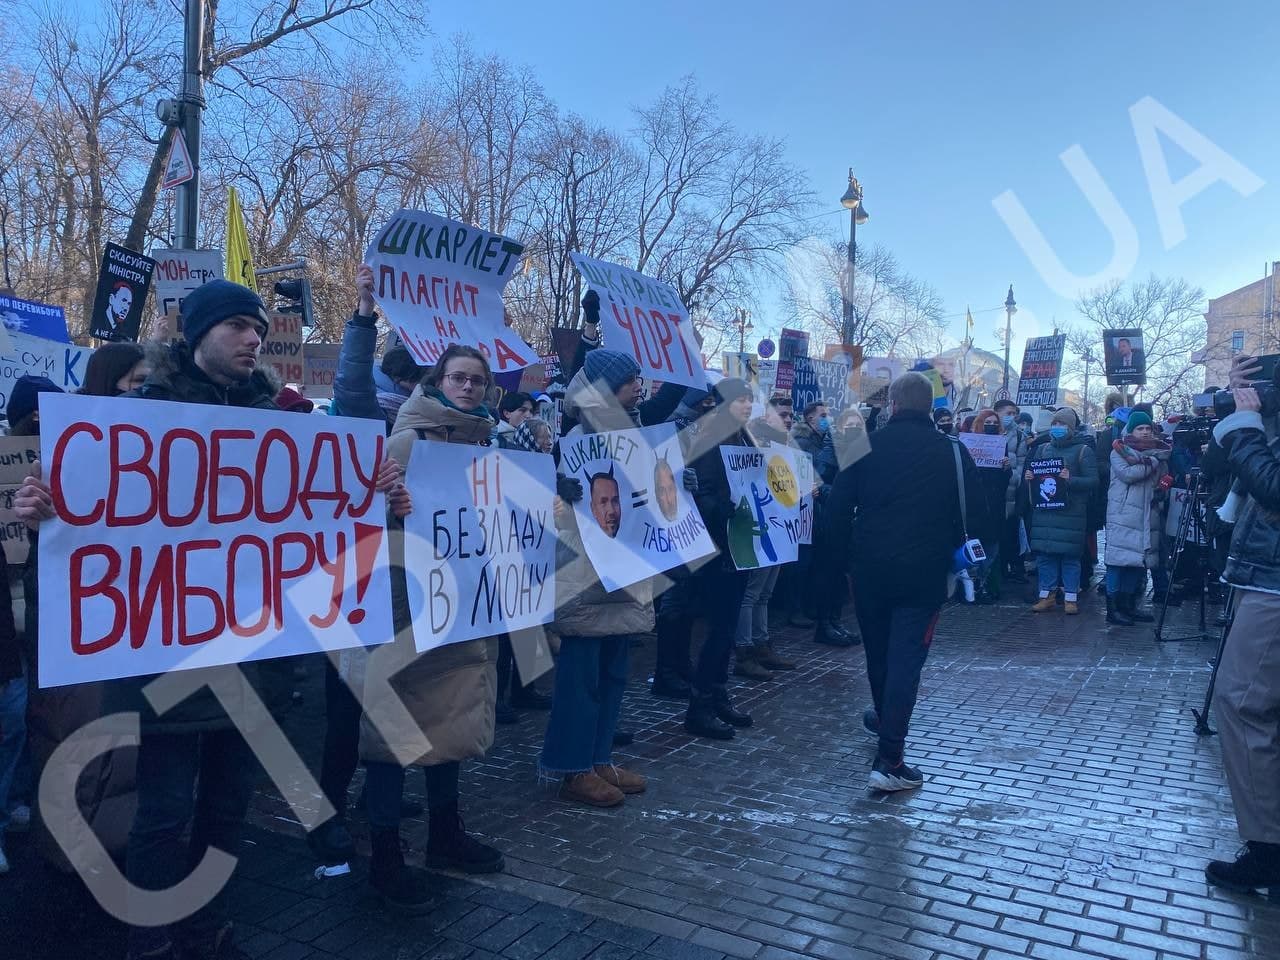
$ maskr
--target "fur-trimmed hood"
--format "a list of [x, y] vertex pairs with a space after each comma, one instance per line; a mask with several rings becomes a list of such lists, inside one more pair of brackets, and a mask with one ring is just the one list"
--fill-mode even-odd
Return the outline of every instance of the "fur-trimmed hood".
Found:
[[148, 345], [146, 354], [152, 369], [147, 379], [140, 387], [125, 395], [130, 397], [268, 409], [277, 409], [274, 400], [281, 386], [274, 369], [261, 363], [246, 383], [225, 387], [215, 383], [196, 365], [190, 346], [184, 342], [167, 343], [159, 342]]

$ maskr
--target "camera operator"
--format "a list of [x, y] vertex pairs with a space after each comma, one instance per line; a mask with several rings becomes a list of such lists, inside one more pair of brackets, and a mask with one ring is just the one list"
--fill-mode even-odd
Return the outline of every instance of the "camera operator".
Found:
[[[1242, 892], [1280, 885], [1280, 561], [1280, 441], [1268, 441], [1263, 418], [1280, 412], [1280, 393], [1273, 384], [1258, 384], [1215, 395], [1215, 409], [1219, 414], [1232, 410], [1214, 427], [1210, 454], [1218, 446], [1236, 480], [1222, 512], [1229, 521], [1239, 499], [1245, 498], [1236, 523], [1225, 566], [1224, 579], [1236, 588], [1235, 616], [1219, 667], [1216, 701], [1224, 769], [1235, 811], [1239, 832], [1246, 845], [1234, 862], [1212, 861], [1205, 870], [1209, 883]], [[1232, 370], [1232, 386], [1247, 381], [1249, 371], [1239, 363]]]

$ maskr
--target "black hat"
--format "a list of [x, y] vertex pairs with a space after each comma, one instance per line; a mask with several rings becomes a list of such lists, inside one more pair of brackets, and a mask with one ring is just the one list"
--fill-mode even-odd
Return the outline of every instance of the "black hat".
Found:
[[16, 381], [10, 392], [6, 415], [11, 428], [38, 409], [38, 395], [45, 392], [63, 393], [63, 390], [46, 377], [29, 375], [24, 375]]
[[218, 324], [233, 316], [244, 315], [255, 318], [261, 325], [260, 333], [264, 336], [270, 326], [264, 303], [258, 295], [246, 287], [228, 280], [219, 278], [207, 282], [188, 294], [183, 301], [181, 310], [182, 332], [188, 344], [194, 348], [200, 339]]
[[727, 403], [744, 396], [749, 397], [753, 395], [750, 387], [745, 380], [738, 378], [723, 378], [714, 385], [714, 392], [722, 403]]

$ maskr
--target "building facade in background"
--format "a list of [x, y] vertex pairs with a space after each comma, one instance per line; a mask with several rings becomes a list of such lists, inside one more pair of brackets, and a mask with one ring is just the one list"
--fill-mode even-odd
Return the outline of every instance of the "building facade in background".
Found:
[[1276, 271], [1280, 266], [1279, 261], [1272, 263], [1265, 276], [1254, 282], [1209, 301], [1206, 313], [1206, 347], [1192, 358], [1205, 366], [1205, 386], [1226, 387], [1232, 357], [1242, 353], [1253, 355], [1280, 352], [1280, 338], [1277, 326], [1280, 321], [1280, 306], [1276, 302]]

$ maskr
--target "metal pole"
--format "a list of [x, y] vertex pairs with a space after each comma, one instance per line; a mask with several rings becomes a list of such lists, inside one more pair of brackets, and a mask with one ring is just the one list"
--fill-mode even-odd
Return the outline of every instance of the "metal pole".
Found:
[[739, 332], [739, 354], [745, 352], [745, 322], [743, 308], [737, 308], [737, 321]]
[[1006, 328], [1004, 340], [1004, 363], [1002, 388], [1007, 392], [1009, 385], [1009, 370], [1011, 339], [1011, 320], [1015, 306], [1011, 285], [1005, 304], [1006, 310]]
[[857, 211], [856, 207], [850, 210], [850, 237], [847, 249], [846, 283], [843, 320], [841, 334], [841, 344], [846, 345], [850, 343], [853, 337], [854, 315], [853, 303], [855, 275], [856, 249], [856, 215]]
[[202, 70], [204, 14], [204, 0], [185, 0], [184, 72], [181, 95], [182, 122], [179, 128], [185, 138], [194, 173], [193, 178], [177, 187], [174, 245], [179, 249], [197, 249], [197, 235], [199, 222], [201, 115], [204, 107]]
[[1085, 361], [1083, 406], [1084, 414], [1084, 423], [1086, 426], [1090, 424], [1089, 415], [1090, 408], [1089, 395], [1090, 373], [1090, 367], [1095, 358], [1090, 350], [1086, 350], [1081, 357]]

